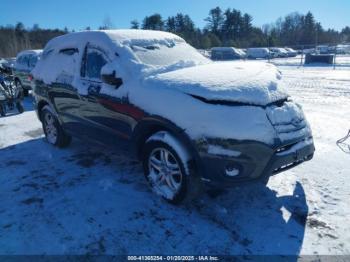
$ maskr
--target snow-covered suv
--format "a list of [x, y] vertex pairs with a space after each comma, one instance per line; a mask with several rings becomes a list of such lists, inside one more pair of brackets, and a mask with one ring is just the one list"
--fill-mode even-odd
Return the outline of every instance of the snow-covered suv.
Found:
[[261, 62], [213, 62], [201, 55], [181, 38], [170, 33], [138, 30], [116, 30], [112, 31], [91, 31], [68, 34], [51, 40], [46, 46], [41, 58], [33, 72], [35, 83], [34, 93], [37, 113], [42, 125], [48, 142], [59, 147], [68, 146], [71, 136], [101, 141], [109, 145], [129, 145], [143, 163], [145, 176], [154, 192], [171, 202], [179, 202], [205, 184], [217, 187], [223, 187], [250, 180], [266, 180], [270, 175], [290, 168], [312, 158], [314, 149], [311, 131], [300, 106], [289, 99], [283, 89], [280, 72], [272, 65]]

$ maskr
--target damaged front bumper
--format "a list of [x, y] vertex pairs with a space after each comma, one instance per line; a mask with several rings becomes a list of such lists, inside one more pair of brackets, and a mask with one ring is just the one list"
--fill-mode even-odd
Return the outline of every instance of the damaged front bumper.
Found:
[[[214, 145], [216, 150], [210, 150], [212, 141], [203, 142], [197, 143], [199, 149], [200, 161], [200, 171], [202, 181], [209, 186], [222, 188], [232, 186], [237, 184], [260, 179], [266, 181], [271, 175], [279, 173], [294, 167], [304, 162], [312, 159], [315, 149], [312, 137], [308, 137], [299, 141], [276, 147], [272, 147], [262, 143], [252, 141], [230, 142], [223, 146]], [[228, 145], [230, 145], [228, 150]]]

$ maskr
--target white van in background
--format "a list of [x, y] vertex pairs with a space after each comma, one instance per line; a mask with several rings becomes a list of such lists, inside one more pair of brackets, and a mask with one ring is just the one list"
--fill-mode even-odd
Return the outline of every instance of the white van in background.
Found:
[[267, 48], [248, 48], [247, 51], [247, 58], [254, 59], [264, 59], [273, 58], [273, 57], [270, 53], [269, 49]]
[[211, 59], [215, 61], [233, 60], [240, 59], [244, 59], [246, 56], [245, 52], [242, 50], [237, 48], [231, 47], [213, 47], [211, 50]]
[[289, 56], [288, 52], [285, 49], [276, 47], [272, 47], [271, 49], [270, 47], [270, 51], [276, 54], [277, 56], [277, 57], [281, 58], [285, 58]]

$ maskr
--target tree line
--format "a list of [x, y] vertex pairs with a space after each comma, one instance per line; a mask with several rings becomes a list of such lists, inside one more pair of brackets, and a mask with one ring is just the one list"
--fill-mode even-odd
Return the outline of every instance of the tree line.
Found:
[[19, 52], [23, 50], [30, 49], [42, 49], [49, 40], [57, 36], [62, 35], [70, 31], [66, 28], [64, 30], [56, 29], [42, 29], [36, 24], [30, 29], [24, 27], [23, 23], [19, 22], [14, 26], [0, 26], [0, 57], [14, 57]]
[[250, 47], [273, 46], [288, 46], [297, 48], [314, 46], [320, 44], [335, 44], [339, 43], [350, 42], [350, 28], [348, 25], [340, 31], [332, 29], [324, 29], [321, 24], [316, 20], [311, 12], [304, 15], [297, 12], [292, 13], [282, 18], [280, 18], [274, 23], [264, 25], [260, 28], [253, 25], [253, 18], [250, 14], [244, 13], [236, 9], [230, 9], [222, 10], [219, 6], [210, 10], [208, 15], [205, 19], [207, 25], [202, 29], [197, 28], [189, 16], [181, 13], [164, 19], [160, 14], [154, 14], [150, 16], [146, 16], [140, 24], [137, 20], [131, 21], [131, 28], [139, 29], [162, 30], [171, 32], [179, 35], [195, 47], [206, 49], [215, 46], [232, 46], [244, 48]]
[[[140, 22], [136, 20], [131, 21], [131, 28], [168, 31], [183, 37], [187, 42], [197, 48], [207, 49], [216, 46], [232, 46], [244, 48], [250, 47], [273, 46], [282, 46], [301, 47], [303, 44], [305, 48], [319, 44], [333, 44], [346, 42], [350, 42], [350, 27], [348, 26], [339, 31], [331, 29], [324, 29], [320, 22], [316, 21], [312, 13], [302, 14], [296, 12], [288, 15], [283, 18], [279, 18], [276, 22], [259, 27], [253, 25], [253, 17], [249, 14], [230, 8], [223, 10], [219, 7], [215, 7], [209, 11], [208, 15], [205, 19], [206, 23], [205, 27], [201, 29], [197, 27], [189, 15], [181, 13], [164, 18], [158, 13], [146, 17]], [[36, 25], [31, 28], [25, 28], [24, 24], [19, 22], [14, 26], [0, 26], [0, 57], [14, 57], [19, 51], [27, 49], [42, 49], [48, 41], [54, 37], [70, 32], [67, 28], [61, 29], [43, 29]], [[114, 27], [109, 18], [104, 20], [99, 29], [111, 29]], [[85, 28], [90, 31], [90, 26]]]

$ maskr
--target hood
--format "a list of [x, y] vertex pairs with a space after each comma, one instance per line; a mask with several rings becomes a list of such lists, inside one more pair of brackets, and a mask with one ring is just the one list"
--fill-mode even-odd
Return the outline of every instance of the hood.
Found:
[[268, 104], [285, 99], [289, 96], [284, 90], [280, 72], [273, 65], [262, 62], [257, 62], [243, 61], [241, 62], [224, 62], [212, 63], [186, 68], [159, 74], [147, 78], [146, 81], [154, 87], [167, 88], [179, 91], [207, 101], [224, 102], [232, 102], [245, 104], [266, 106]]

